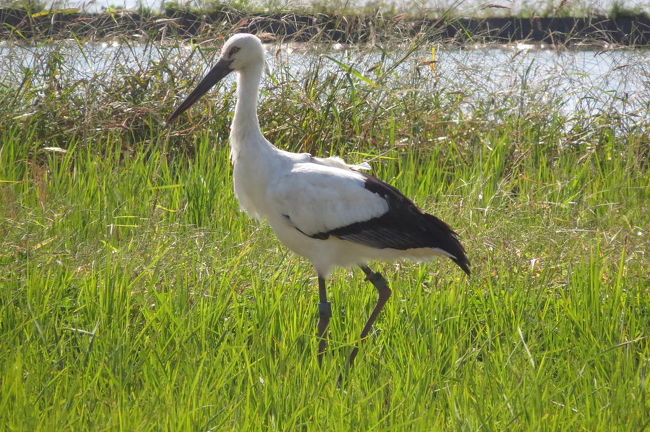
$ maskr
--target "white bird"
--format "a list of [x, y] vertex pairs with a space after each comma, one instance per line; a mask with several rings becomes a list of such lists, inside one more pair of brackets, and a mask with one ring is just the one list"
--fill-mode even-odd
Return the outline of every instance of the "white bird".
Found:
[[[320, 364], [327, 347], [327, 329], [331, 315], [331, 304], [327, 301], [326, 280], [335, 267], [360, 266], [367, 278], [378, 289], [379, 299], [361, 334], [363, 341], [392, 293], [382, 274], [371, 271], [367, 264], [371, 260], [393, 260], [404, 258], [427, 260], [437, 256], [448, 256], [469, 275], [469, 262], [455, 232], [443, 221], [423, 211], [394, 187], [370, 175], [359, 172], [361, 166], [349, 165], [338, 157], [318, 158], [306, 153], [297, 154], [278, 149], [262, 135], [257, 115], [257, 101], [264, 64], [264, 49], [259, 38], [250, 34], [236, 34], [227, 41], [216, 64], [191, 93], [167, 119], [168, 123], [174, 120], [218, 82], [233, 71], [238, 72], [237, 101], [230, 134], [231, 155], [234, 166], [234, 190], [241, 206], [251, 217], [268, 222], [280, 240], [294, 252], [309, 259], [315, 267], [318, 277], [320, 300], [318, 330], [319, 343], [318, 360]], [[348, 361], [351, 367], [358, 352], [355, 346]]]

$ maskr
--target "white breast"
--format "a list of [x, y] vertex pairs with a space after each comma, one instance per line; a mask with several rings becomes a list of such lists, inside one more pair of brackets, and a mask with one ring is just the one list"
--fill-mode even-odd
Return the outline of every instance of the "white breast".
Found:
[[233, 176], [235, 194], [240, 204], [241, 209], [245, 211], [252, 217], [259, 220], [269, 220], [273, 216], [268, 191], [269, 187], [277, 182], [279, 177], [289, 170], [293, 162], [284, 155], [288, 152], [280, 151], [265, 140], [257, 145], [252, 145], [250, 141], [245, 143], [245, 146], [239, 146], [236, 138], [232, 143], [233, 153], [232, 161], [234, 165]]

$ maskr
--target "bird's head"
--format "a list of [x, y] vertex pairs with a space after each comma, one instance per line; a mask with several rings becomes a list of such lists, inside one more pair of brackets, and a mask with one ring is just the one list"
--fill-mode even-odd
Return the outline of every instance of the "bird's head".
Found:
[[259, 38], [254, 35], [242, 33], [234, 35], [227, 40], [222, 49], [220, 58], [214, 66], [190, 94], [176, 109], [166, 120], [168, 123], [173, 121], [193, 104], [217, 83], [233, 71], [242, 71], [252, 66], [262, 66], [264, 62], [264, 49]]
[[230, 62], [230, 69], [238, 71], [242, 70], [252, 65], [261, 65], [264, 61], [264, 49], [260, 40], [256, 35], [244, 33], [234, 35], [228, 39], [222, 48], [220, 59]]

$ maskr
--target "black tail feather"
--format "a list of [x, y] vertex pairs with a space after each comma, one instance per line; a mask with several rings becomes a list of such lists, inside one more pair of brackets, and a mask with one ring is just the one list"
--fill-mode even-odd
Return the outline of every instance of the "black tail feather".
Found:
[[440, 248], [453, 256], [452, 260], [468, 275], [471, 275], [470, 262], [467, 257], [463, 246], [459, 240], [457, 233], [452, 230], [450, 226], [440, 219], [427, 213], [422, 213], [426, 222], [422, 224], [427, 233], [426, 239], [430, 242], [430, 247]]

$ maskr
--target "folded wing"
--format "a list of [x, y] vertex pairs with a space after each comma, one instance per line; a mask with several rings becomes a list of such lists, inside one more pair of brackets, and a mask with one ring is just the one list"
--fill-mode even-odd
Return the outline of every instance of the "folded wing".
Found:
[[446, 223], [434, 216], [424, 212], [394, 187], [372, 176], [363, 173], [308, 163], [296, 165], [289, 175], [273, 189], [274, 201], [289, 223], [302, 233], [313, 238], [326, 239], [331, 236], [379, 249], [388, 248], [402, 250], [421, 248], [434, 248], [446, 254], [469, 274], [469, 262], [455, 232]]

